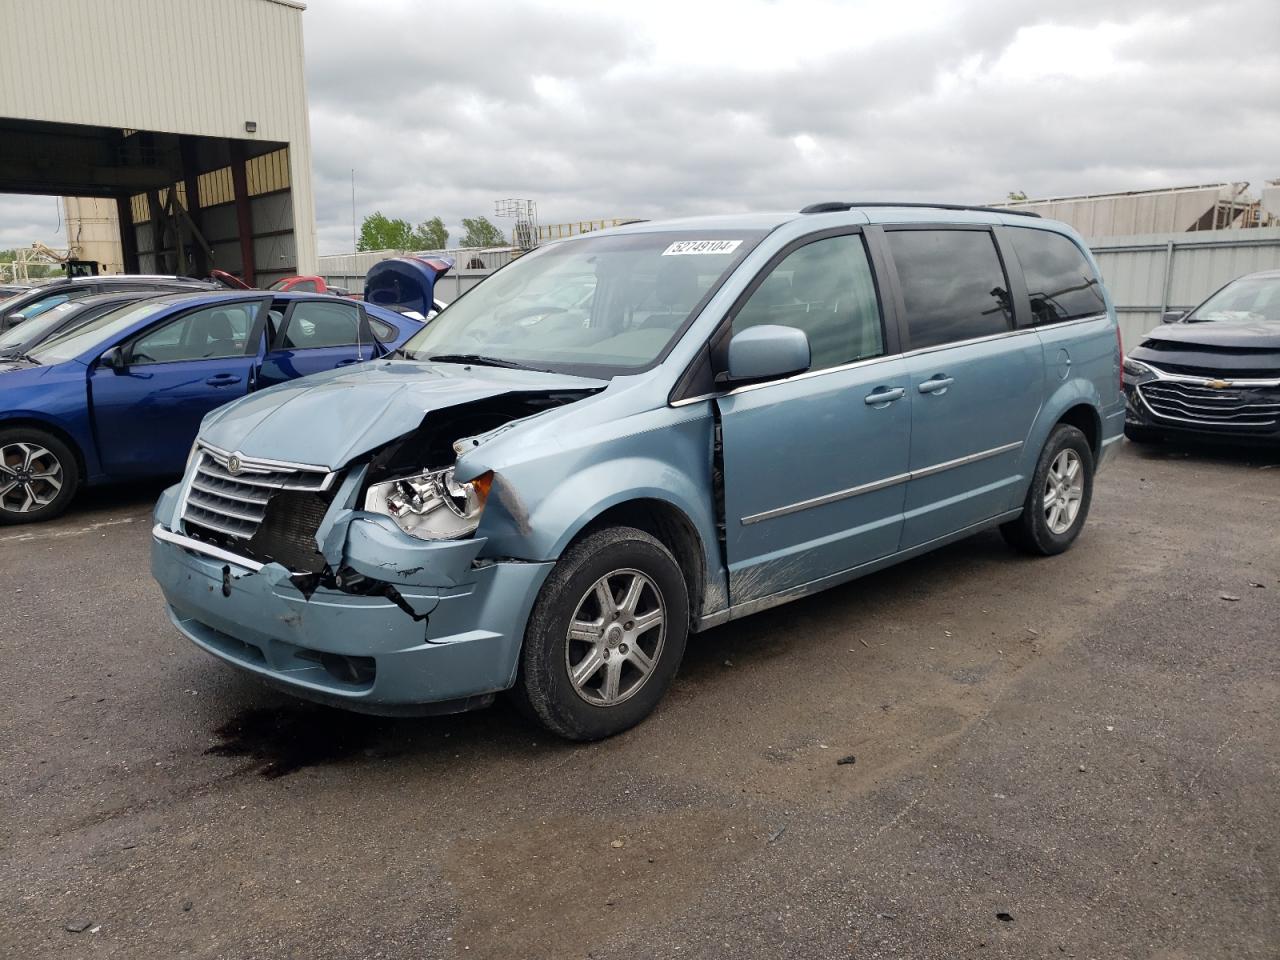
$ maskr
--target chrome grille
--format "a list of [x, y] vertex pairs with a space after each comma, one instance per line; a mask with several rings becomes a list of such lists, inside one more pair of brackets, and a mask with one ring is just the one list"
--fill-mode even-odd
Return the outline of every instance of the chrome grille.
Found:
[[1268, 427], [1280, 422], [1280, 389], [1239, 387], [1218, 389], [1175, 380], [1155, 380], [1138, 385], [1139, 393], [1151, 412], [1162, 418], [1213, 426], [1232, 426], [1246, 428]]
[[183, 520], [234, 538], [248, 540], [254, 536], [265, 516], [268, 502], [276, 491], [321, 492], [328, 489], [335, 475], [321, 467], [247, 458], [200, 446], [188, 480], [182, 512]]

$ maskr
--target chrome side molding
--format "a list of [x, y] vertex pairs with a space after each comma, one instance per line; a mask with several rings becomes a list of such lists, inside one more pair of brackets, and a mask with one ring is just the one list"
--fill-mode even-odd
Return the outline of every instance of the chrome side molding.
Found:
[[1000, 455], [1023, 447], [1023, 441], [1015, 441], [1000, 446], [916, 470], [786, 505], [741, 518], [741, 523], [745, 526], [894, 486], [915, 479], [919, 479]]

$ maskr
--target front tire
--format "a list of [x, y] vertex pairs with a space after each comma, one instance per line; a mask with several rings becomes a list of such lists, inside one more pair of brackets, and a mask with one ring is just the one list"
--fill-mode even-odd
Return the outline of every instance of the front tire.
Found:
[[552, 732], [571, 740], [588, 741], [609, 737], [633, 726], [650, 714], [670, 686], [683, 656], [689, 625], [689, 597], [684, 577], [672, 553], [654, 537], [636, 528], [614, 527], [594, 532], [571, 546], [552, 571], [533, 608], [526, 631], [516, 691], [527, 711]]
[[0, 430], [0, 525], [11, 525], [49, 520], [63, 513], [70, 504], [79, 485], [79, 466], [73, 451], [59, 437], [37, 428], [12, 427]]
[[1001, 533], [1012, 546], [1027, 553], [1046, 556], [1062, 553], [1074, 543], [1086, 520], [1091, 503], [1094, 469], [1093, 453], [1086, 437], [1077, 427], [1060, 423], [1054, 428], [1038, 459], [1020, 517], [1001, 526]]

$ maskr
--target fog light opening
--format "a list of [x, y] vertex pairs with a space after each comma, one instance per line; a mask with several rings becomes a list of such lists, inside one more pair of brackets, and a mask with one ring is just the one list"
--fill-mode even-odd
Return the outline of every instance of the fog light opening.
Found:
[[325, 652], [320, 658], [321, 664], [331, 677], [341, 682], [356, 685], [368, 685], [372, 683], [376, 673], [375, 659], [371, 657], [339, 655]]

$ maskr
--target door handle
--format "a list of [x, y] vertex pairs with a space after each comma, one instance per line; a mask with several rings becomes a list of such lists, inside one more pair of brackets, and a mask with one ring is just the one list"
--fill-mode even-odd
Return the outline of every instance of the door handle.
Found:
[[954, 383], [954, 378], [948, 377], [942, 374], [938, 374], [931, 378], [922, 382], [917, 386], [920, 393], [924, 394], [945, 392], [948, 387]]
[[905, 390], [899, 386], [892, 388], [880, 388], [865, 397], [864, 402], [870, 406], [884, 406], [891, 402], [902, 398], [905, 394]]
[[205, 381], [208, 385], [215, 386], [231, 385], [241, 382], [241, 377], [235, 374], [223, 373], [209, 378]]

